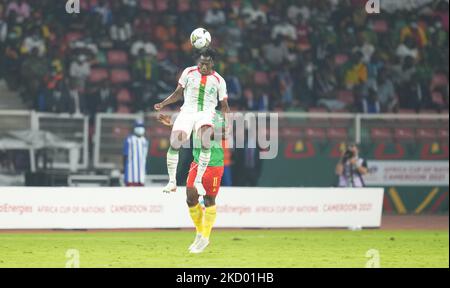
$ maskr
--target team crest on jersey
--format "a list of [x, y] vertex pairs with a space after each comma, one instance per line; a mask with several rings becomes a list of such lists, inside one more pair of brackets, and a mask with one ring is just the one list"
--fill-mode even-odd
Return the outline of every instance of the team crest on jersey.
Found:
[[213, 94], [216, 93], [216, 89], [213, 87], [209, 90], [209, 94]]

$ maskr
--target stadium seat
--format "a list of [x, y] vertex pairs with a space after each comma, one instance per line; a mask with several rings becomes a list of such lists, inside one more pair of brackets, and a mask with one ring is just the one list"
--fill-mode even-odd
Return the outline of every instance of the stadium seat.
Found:
[[338, 67], [339, 66], [343, 65], [347, 63], [349, 59], [348, 55], [344, 54], [339, 54], [335, 56], [335, 63]]
[[422, 141], [436, 141], [438, 137], [437, 138], [437, 133], [435, 129], [424, 128], [420, 128], [418, 129], [416, 134], [417, 140]]
[[263, 72], [256, 72], [254, 75], [254, 80], [255, 84], [263, 86], [267, 86], [269, 83], [269, 75], [267, 73]]
[[432, 89], [436, 87], [445, 86], [449, 85], [448, 84], [448, 80], [446, 75], [445, 74], [437, 73], [438, 74], [434, 74], [433, 76], [431, 85]]
[[132, 102], [132, 97], [130, 91], [126, 89], [120, 89], [116, 96], [118, 104], [127, 104]]
[[118, 50], [111, 50], [113, 51], [109, 51], [107, 55], [108, 60], [108, 64], [112, 66], [121, 66], [128, 65], [128, 55], [126, 52]]
[[178, 12], [182, 13], [188, 11], [189, 11], [190, 7], [190, 1], [188, 0], [178, 0]]
[[445, 101], [443, 96], [441, 92], [437, 91], [436, 91], [432, 93], [432, 102], [437, 105], [442, 106], [446, 105], [445, 104]]
[[168, 10], [168, 1], [166, 0], [155, 0], [155, 5], [156, 11], [161, 12], [166, 12], [164, 11]]
[[207, 0], [200, 0], [199, 7], [200, 12], [205, 13], [210, 9], [211, 5], [211, 2], [213, 1]]
[[417, 114], [417, 112], [413, 109], [399, 109], [398, 114], [403, 114], [410, 115]]
[[130, 81], [131, 79], [130, 73], [127, 70], [115, 69], [111, 71], [111, 82], [114, 84], [120, 84], [125, 83]]
[[130, 114], [131, 112], [130, 108], [128, 106], [124, 105], [120, 105], [118, 108], [117, 113], [122, 114]]
[[65, 39], [66, 43], [69, 43], [74, 42], [81, 39], [83, 36], [83, 34], [79, 32], [71, 32], [66, 34]]
[[415, 133], [413, 129], [411, 128], [396, 128], [394, 134], [394, 139], [397, 141], [414, 141], [415, 139]]
[[354, 102], [354, 95], [352, 91], [346, 90], [342, 90], [338, 92], [337, 100], [341, 101], [346, 104], [348, 105], [352, 105]]
[[389, 28], [387, 21], [383, 20], [375, 20], [373, 24], [373, 31], [377, 33], [384, 33], [388, 32]]
[[281, 130], [281, 134], [280, 136], [285, 139], [298, 139], [302, 137], [303, 135], [303, 133], [301, 129], [297, 127], [287, 127], [282, 129]]
[[140, 3], [140, 7], [144, 10], [153, 11], [155, 10], [155, 6], [153, 0], [141, 0]]
[[108, 72], [106, 69], [98, 68], [93, 68], [92, 70], [91, 68], [91, 73], [89, 79], [90, 82], [95, 83], [100, 82], [104, 80], [108, 79]]
[[332, 141], [344, 141], [348, 140], [349, 136], [348, 134], [348, 130], [344, 128], [329, 128], [327, 131], [327, 137]]
[[325, 129], [321, 128], [306, 128], [305, 131], [305, 135], [308, 139], [315, 140], [326, 140], [327, 136]]
[[440, 128], [438, 131], [438, 136], [441, 141], [448, 142], [449, 140], [449, 129], [447, 128]]
[[387, 128], [372, 128], [371, 131], [371, 139], [374, 141], [391, 141], [392, 139], [392, 133], [391, 129]]

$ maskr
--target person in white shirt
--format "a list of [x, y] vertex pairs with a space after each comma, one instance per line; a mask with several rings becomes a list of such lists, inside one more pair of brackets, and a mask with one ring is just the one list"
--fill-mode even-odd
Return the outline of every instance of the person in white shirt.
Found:
[[184, 104], [178, 117], [173, 125], [170, 142], [170, 147], [167, 156], [167, 167], [170, 180], [163, 192], [168, 193], [177, 191], [176, 173], [178, 164], [180, 148], [188, 142], [193, 131], [201, 137], [201, 150], [199, 158], [199, 165], [197, 174], [194, 185], [200, 196], [206, 195], [206, 191], [202, 183], [203, 177], [209, 164], [211, 153], [211, 137], [215, 128], [213, 122], [218, 101], [220, 101], [223, 115], [229, 113], [228, 99], [226, 82], [223, 77], [213, 70], [214, 64], [215, 51], [211, 48], [205, 48], [198, 51], [198, 66], [189, 67], [184, 70], [179, 80], [178, 86], [174, 93], [162, 102], [154, 106], [155, 110], [159, 111], [168, 105], [178, 102], [184, 98]]

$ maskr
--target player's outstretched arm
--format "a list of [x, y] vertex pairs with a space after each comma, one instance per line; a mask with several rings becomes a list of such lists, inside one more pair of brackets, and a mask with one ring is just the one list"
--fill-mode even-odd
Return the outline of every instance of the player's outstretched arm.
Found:
[[154, 108], [156, 111], [160, 111], [161, 110], [166, 106], [170, 105], [179, 101], [182, 100], [183, 96], [184, 89], [180, 84], [175, 91], [167, 98], [162, 102], [157, 104], [155, 104]]

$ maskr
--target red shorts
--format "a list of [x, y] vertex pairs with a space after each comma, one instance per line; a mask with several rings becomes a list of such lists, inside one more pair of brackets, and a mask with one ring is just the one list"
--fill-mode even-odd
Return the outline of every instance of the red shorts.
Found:
[[[204, 175], [202, 182], [205, 189], [207, 193], [207, 196], [217, 196], [220, 188], [222, 178], [224, 171], [223, 165], [218, 167], [208, 167]], [[194, 162], [191, 165], [190, 170], [187, 181], [187, 188], [194, 188], [194, 184], [197, 174], [198, 164]]]

